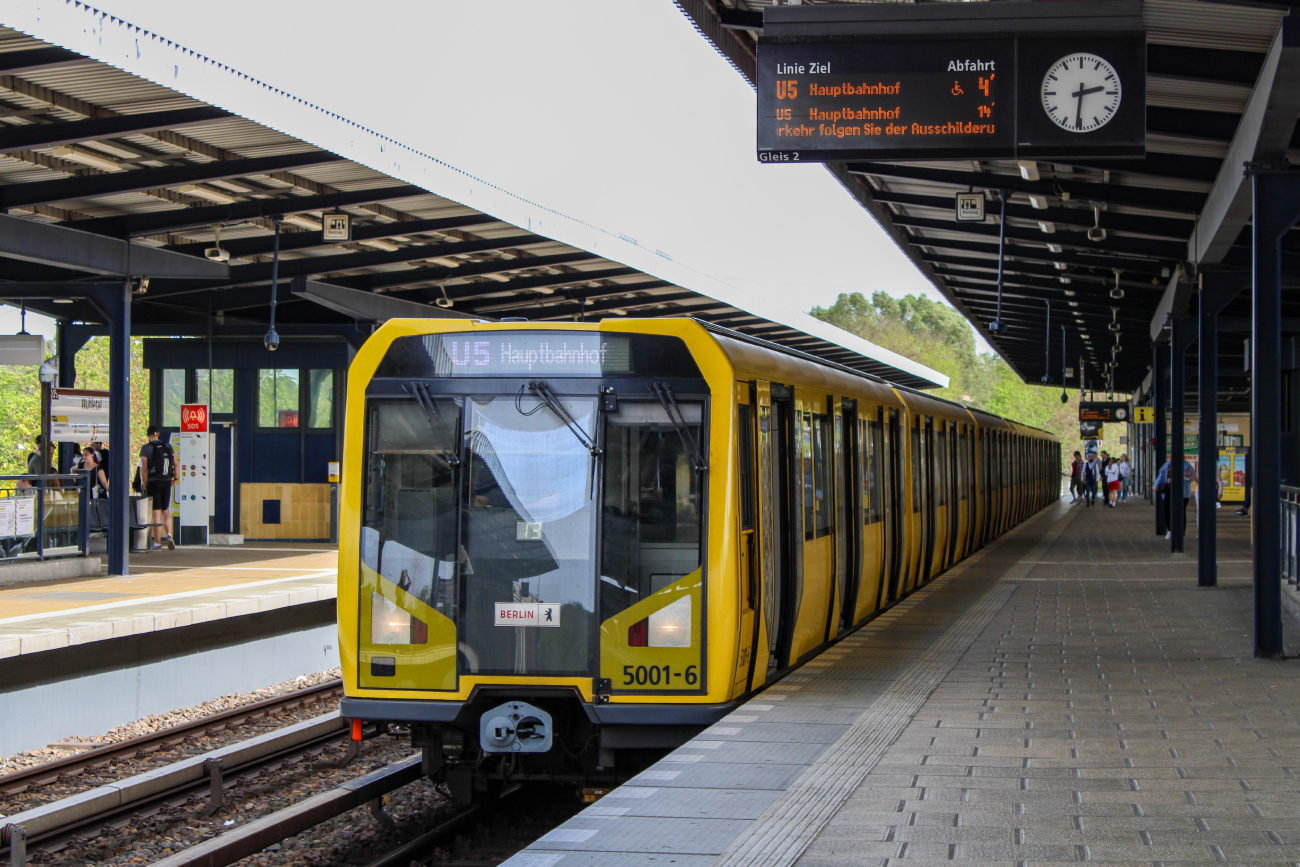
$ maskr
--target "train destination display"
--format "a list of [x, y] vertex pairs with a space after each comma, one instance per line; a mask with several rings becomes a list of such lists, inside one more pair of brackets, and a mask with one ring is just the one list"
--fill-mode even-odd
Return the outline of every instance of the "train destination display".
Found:
[[758, 45], [758, 160], [773, 163], [921, 158], [1094, 155], [1137, 156], [1145, 152], [1145, 37], [1136, 35], [1122, 37], [903, 41], [899, 42], [771, 42]]

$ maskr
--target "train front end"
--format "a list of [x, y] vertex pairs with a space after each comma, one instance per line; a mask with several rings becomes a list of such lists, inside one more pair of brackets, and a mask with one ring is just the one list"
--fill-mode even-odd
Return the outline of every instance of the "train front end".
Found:
[[458, 799], [521, 778], [585, 781], [615, 779], [634, 753], [674, 747], [731, 708], [724, 659], [734, 641], [734, 590], [729, 600], [719, 576], [735, 566], [725, 554], [725, 498], [710, 529], [710, 463], [715, 456], [725, 466], [727, 424], [731, 371], [715, 341], [690, 320], [557, 325], [397, 319], [380, 328], [359, 352], [349, 374], [340, 540], [339, 625], [346, 691], [344, 717], [406, 726], [424, 754], [426, 772], [446, 779]]

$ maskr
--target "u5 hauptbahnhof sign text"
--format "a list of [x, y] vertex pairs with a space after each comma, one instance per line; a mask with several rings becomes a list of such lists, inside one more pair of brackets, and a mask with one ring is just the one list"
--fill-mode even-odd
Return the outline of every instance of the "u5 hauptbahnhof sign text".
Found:
[[1119, 36], [920, 40], [880, 42], [800, 42], [760, 43], [758, 50], [758, 159], [765, 162], [844, 161], [857, 160], [1097, 156], [1144, 156], [1146, 125], [1146, 36], [1136, 34]]

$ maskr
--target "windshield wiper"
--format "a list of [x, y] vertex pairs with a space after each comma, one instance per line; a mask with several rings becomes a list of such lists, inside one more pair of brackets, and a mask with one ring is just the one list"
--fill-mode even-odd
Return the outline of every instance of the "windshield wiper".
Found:
[[[602, 450], [594, 439], [587, 434], [554, 394], [547, 383], [543, 381], [532, 381], [526, 385], [565, 425], [574, 435], [583, 446], [587, 448], [593, 458], [597, 457], [602, 454]], [[516, 400], [516, 408], [520, 409]]]
[[457, 453], [446, 440], [443, 429], [444, 422], [435, 400], [430, 393], [426, 383], [409, 383], [403, 385], [403, 390], [414, 398], [425, 416], [444, 454], [443, 459], [450, 468], [460, 465], [460, 459]]
[[705, 472], [708, 468], [698, 443], [686, 422], [684, 416], [673, 395], [670, 384], [656, 382], [647, 387], [658, 400], [678, 434], [694, 465], [696, 472]]

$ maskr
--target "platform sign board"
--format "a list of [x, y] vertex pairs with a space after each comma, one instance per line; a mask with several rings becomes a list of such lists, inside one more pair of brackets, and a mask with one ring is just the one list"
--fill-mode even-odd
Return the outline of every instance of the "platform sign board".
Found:
[[104, 441], [109, 440], [109, 391], [60, 388], [52, 388], [50, 401], [51, 437], [52, 442], [83, 442]]
[[206, 544], [212, 504], [209, 434], [209, 417], [208, 406], [201, 404], [183, 404], [181, 408], [180, 429], [173, 442], [179, 477], [173, 495], [177, 503], [180, 528], [178, 541], [182, 544]]
[[758, 47], [758, 160], [774, 163], [909, 159], [1145, 156], [1146, 123], [1146, 35], [1137, 33], [1124, 35], [874, 41], [833, 41], [761, 42]]
[[985, 218], [985, 202], [983, 192], [976, 193], [957, 193], [955, 197], [955, 216], [957, 222], [983, 222]]
[[1153, 407], [1134, 407], [1135, 421], [1139, 424], [1151, 424], [1155, 422], [1155, 413]]
[[1130, 421], [1130, 411], [1126, 402], [1080, 402], [1079, 407], [1079, 422], [1095, 422], [1104, 423], [1108, 422], [1125, 423]]

